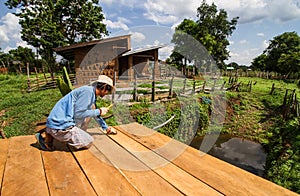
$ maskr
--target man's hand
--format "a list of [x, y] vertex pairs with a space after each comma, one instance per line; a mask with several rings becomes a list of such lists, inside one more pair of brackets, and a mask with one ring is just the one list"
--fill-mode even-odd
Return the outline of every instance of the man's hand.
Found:
[[100, 108], [101, 112], [101, 116], [104, 116], [106, 113], [107, 115], [107, 113], [109, 109], [105, 107], [101, 107], [103, 108]]
[[117, 131], [116, 130], [111, 128], [112, 127], [109, 127], [105, 130], [106, 134], [115, 134], [113, 135], [117, 134]]

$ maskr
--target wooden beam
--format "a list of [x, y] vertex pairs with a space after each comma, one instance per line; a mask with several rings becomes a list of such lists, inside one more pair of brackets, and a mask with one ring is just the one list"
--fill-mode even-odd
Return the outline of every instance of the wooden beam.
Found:
[[221, 193], [227, 195], [254, 195], [252, 196], [261, 195], [299, 195], [291, 191], [267, 180], [248, 172], [207, 154], [202, 153], [198, 150], [188, 146], [185, 144], [163, 135], [137, 123], [134, 123], [120, 126], [119, 131], [134, 139], [149, 149], [154, 151], [185, 171], [207, 184], [213, 187]]
[[3, 186], [0, 195], [49, 195], [47, 184], [43, 167], [43, 163], [41, 155], [40, 150], [30, 145], [35, 143], [35, 140], [34, 136], [20, 136], [16, 137], [10, 138], [9, 150], [3, 179]]

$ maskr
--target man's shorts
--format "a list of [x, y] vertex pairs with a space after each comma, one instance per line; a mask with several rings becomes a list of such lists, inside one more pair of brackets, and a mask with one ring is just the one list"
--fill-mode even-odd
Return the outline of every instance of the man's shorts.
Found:
[[61, 142], [66, 142], [71, 146], [75, 147], [77, 149], [90, 147], [90, 146], [94, 140], [93, 137], [83, 130], [75, 126], [73, 126], [63, 130], [56, 129], [46, 128], [46, 133], [50, 134], [53, 138]]

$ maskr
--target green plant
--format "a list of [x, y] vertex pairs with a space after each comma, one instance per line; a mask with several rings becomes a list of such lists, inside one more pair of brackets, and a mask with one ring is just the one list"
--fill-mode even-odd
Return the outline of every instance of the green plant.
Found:
[[268, 150], [268, 155], [266, 165], [266, 171], [267, 169], [266, 177], [270, 180], [280, 185], [298, 193], [300, 193], [300, 145], [300, 129], [299, 122], [297, 118], [287, 121], [280, 120], [276, 123], [276, 127], [271, 128], [272, 134], [269, 139], [269, 143], [264, 146]]

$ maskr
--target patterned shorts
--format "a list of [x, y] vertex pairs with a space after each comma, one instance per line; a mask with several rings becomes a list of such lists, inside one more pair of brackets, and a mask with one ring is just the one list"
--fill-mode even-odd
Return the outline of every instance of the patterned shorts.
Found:
[[94, 139], [93, 138], [93, 137], [83, 130], [75, 126], [72, 126], [68, 128], [63, 130], [56, 129], [46, 128], [46, 132], [52, 136], [55, 139], [61, 142], [66, 142], [71, 146], [75, 147], [77, 149], [84, 148], [88, 148], [92, 143]]

